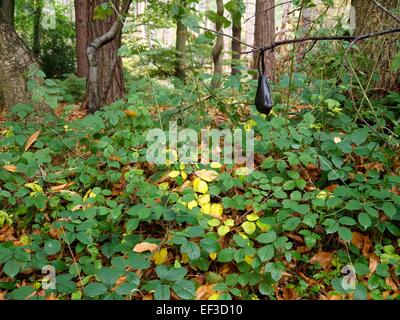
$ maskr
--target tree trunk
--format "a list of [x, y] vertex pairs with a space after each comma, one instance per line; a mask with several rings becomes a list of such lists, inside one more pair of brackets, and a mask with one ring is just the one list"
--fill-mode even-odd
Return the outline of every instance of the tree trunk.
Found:
[[87, 53], [89, 64], [89, 71], [87, 80], [88, 90], [88, 107], [90, 112], [94, 112], [106, 104], [110, 104], [124, 96], [125, 92], [123, 77], [122, 60], [118, 55], [118, 50], [121, 45], [121, 40], [123, 20], [128, 10], [132, 0], [113, 0], [114, 7], [118, 9], [119, 13], [113, 13], [110, 17], [105, 20], [93, 19], [95, 8], [104, 3], [108, 3], [109, 0], [90, 0], [90, 6], [88, 11], [89, 43]]
[[[20, 103], [24, 103], [28, 101], [29, 97], [27, 90], [27, 83], [26, 74], [29, 68], [32, 64], [36, 64], [34, 57], [29, 49], [9, 24], [4, 23], [0, 25], [0, 99], [3, 105], [3, 110], [7, 111], [14, 105]], [[2, 109], [0, 104], [0, 112]]]
[[[217, 35], [216, 41], [214, 46], [212, 50], [212, 55], [214, 66], [214, 75], [212, 81], [212, 87], [216, 88], [220, 86], [220, 79], [222, 74], [223, 66], [223, 57], [222, 53], [224, 45], [224, 39], [223, 35]], [[216, 0], [217, 8], [217, 13], [219, 17], [223, 17], [224, 13], [224, 5], [223, 0]], [[216, 31], [221, 32], [223, 27], [223, 23], [221, 21], [217, 21], [216, 26]]]
[[[274, 42], [275, 40], [275, 0], [257, 0], [256, 3], [254, 38], [254, 46], [258, 48], [263, 47]], [[264, 59], [266, 67], [266, 74], [270, 79], [274, 79], [275, 61], [275, 54], [273, 50], [266, 52]], [[258, 56], [255, 56], [253, 64], [255, 69], [257, 69]]]
[[[358, 45], [368, 57], [371, 64], [365, 67], [363, 71], [369, 74], [377, 63], [377, 68], [375, 72], [379, 75], [379, 79], [373, 83], [376, 89], [383, 92], [400, 90], [399, 72], [394, 72], [391, 68], [391, 64], [397, 52], [399, 40], [398, 35], [389, 35], [376, 39], [372, 39], [364, 43], [359, 43]], [[396, 21], [381, 9], [371, 0], [352, 0], [352, 4], [355, 9], [356, 15], [356, 34], [362, 34], [370, 32], [392, 27], [400, 25]], [[379, 0], [378, 2], [388, 9], [400, 8], [400, 0]], [[382, 47], [382, 41], [385, 41], [384, 45]]]
[[183, 80], [185, 77], [185, 61], [187, 48], [186, 44], [187, 36], [187, 27], [181, 22], [180, 18], [177, 19], [176, 38], [176, 57], [175, 76]]
[[240, 54], [241, 50], [241, 42], [240, 44], [241, 38], [242, 29], [241, 22], [241, 18], [240, 18], [235, 22], [234, 20], [232, 23], [232, 37], [236, 39], [232, 39], [232, 59], [231, 70], [231, 74], [234, 75], [240, 72], [241, 71], [235, 67], [239, 64], [239, 63], [241, 56]]
[[75, 8], [76, 38], [76, 45], [77, 67], [77, 76], [82, 78], [88, 76], [88, 70], [89, 68], [88, 63], [88, 59], [86, 51], [88, 46], [88, 0], [75, 0], [74, 3]]
[[43, 5], [42, 0], [36, 0], [34, 5], [35, 9], [34, 14], [33, 37], [33, 41], [32, 50], [36, 57], [40, 57], [40, 40], [41, 24], [41, 20]]
[[12, 28], [13, 30], [14, 28], [14, 20], [15, 4], [15, 0], [0, 0], [0, 24], [5, 23], [9, 24]]

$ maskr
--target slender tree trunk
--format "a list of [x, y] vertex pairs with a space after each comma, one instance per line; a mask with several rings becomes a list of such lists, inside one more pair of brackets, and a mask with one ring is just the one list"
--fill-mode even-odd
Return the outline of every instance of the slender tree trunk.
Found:
[[90, 8], [88, 11], [89, 17], [89, 45], [87, 51], [89, 66], [88, 78], [87, 79], [88, 93], [87, 97], [88, 101], [88, 108], [90, 112], [94, 112], [101, 108], [103, 105], [112, 103], [124, 96], [125, 92], [123, 77], [122, 60], [118, 55], [118, 50], [121, 45], [121, 39], [123, 23], [121, 19], [124, 19], [129, 9], [132, 0], [113, 0], [114, 7], [118, 9], [119, 13], [115, 13], [106, 20], [93, 20], [94, 9], [98, 6], [110, 0], [90, 0]]
[[[275, 41], [275, 9], [273, 8], [275, 4], [275, 0], [256, 0], [256, 11], [254, 35], [254, 46], [258, 48], [263, 47]], [[274, 79], [275, 63], [275, 54], [273, 50], [265, 54], [266, 75], [271, 79]], [[255, 56], [253, 64], [255, 69], [257, 66], [258, 56]]]
[[36, 57], [40, 57], [40, 41], [41, 25], [41, 21], [43, 6], [42, 0], [35, 0], [35, 4], [34, 5], [35, 9], [34, 14], [33, 37], [33, 41], [32, 50]]
[[[35, 58], [30, 50], [9, 24], [5, 23], [0, 24], [0, 99], [2, 102], [4, 110], [9, 110], [14, 105], [18, 103], [24, 103], [28, 101], [29, 97], [27, 90], [27, 83], [26, 74], [29, 68], [32, 64], [36, 64]], [[0, 104], [0, 112], [2, 109]]]
[[[215, 88], [220, 86], [220, 79], [222, 74], [223, 66], [223, 55], [222, 53], [224, 45], [224, 39], [223, 35], [217, 35], [216, 41], [214, 46], [212, 50], [212, 56], [214, 64], [214, 76], [212, 82], [212, 86]], [[224, 13], [224, 5], [223, 0], [216, 0], [217, 8], [217, 12], [218, 16], [223, 17]], [[223, 26], [221, 20], [216, 23], [216, 31], [221, 33]]]
[[231, 70], [231, 74], [234, 75], [240, 72], [240, 70], [236, 68], [238, 64], [241, 57], [240, 53], [241, 51], [241, 43], [238, 41], [241, 41], [242, 26], [241, 25], [241, 19], [237, 19], [239, 20], [235, 22], [232, 22], [232, 35], [234, 39], [232, 41], [232, 59]]
[[88, 0], [74, 0], [75, 11], [76, 39], [76, 45], [77, 67], [77, 77], [87, 77], [89, 68], [88, 63], [88, 59], [86, 51], [88, 46]]
[[15, 0], [0, 0], [0, 24], [5, 23], [9, 24], [14, 30], [14, 20], [15, 4]]
[[176, 57], [175, 76], [183, 80], [185, 77], [185, 64], [187, 47], [186, 43], [187, 37], [187, 27], [181, 22], [179, 18], [178, 18], [177, 22], [176, 35]]
[[[385, 92], [390, 91], [395, 91], [400, 89], [399, 72], [393, 72], [391, 65], [393, 59], [398, 51], [399, 38], [398, 35], [388, 35], [378, 39], [374, 39], [358, 45], [368, 57], [369, 64], [362, 68], [368, 75], [377, 63], [377, 68], [375, 72], [379, 75], [379, 79], [374, 83], [375, 89]], [[397, 22], [381, 9], [371, 0], [352, 0], [352, 4], [356, 12], [356, 34], [361, 34], [379, 30], [390, 27], [399, 26], [400, 24]], [[391, 11], [396, 8], [400, 8], [400, 0], [379, 0], [378, 2]]]

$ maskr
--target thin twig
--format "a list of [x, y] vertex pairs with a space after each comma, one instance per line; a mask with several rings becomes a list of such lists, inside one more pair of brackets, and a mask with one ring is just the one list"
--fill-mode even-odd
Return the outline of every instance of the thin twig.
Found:
[[[264, 51], [268, 51], [283, 45], [305, 42], [310, 41], [333, 41], [338, 40], [350, 42], [353, 42], [354, 40], [359, 41], [388, 34], [393, 33], [400, 33], [400, 27], [394, 28], [382, 30], [383, 31], [373, 32], [356, 36], [314, 36], [295, 39], [291, 39], [274, 42], [262, 48], [254, 49], [249, 51], [241, 52], [241, 54], [247, 54], [255, 52], [255, 51], [263, 49]], [[247, 47], [253, 47], [252, 45]]]
[[383, 6], [382, 4], [375, 0], [372, 1], [382, 10], [390, 16], [399, 23], [400, 23], [400, 18], [391, 13], [388, 9]]
[[264, 14], [265, 14], [271, 10], [275, 9], [277, 7], [291, 3], [293, 1], [289, 0], [291, 1], [282, 2], [284, 3], [277, 4], [266, 9], [253, 15], [245, 20], [244, 23], [246, 23], [250, 20], [259, 15]]

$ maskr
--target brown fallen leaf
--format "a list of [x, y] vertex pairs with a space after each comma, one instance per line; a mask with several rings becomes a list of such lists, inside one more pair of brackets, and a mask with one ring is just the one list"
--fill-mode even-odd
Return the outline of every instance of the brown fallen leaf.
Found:
[[364, 242], [362, 252], [363, 255], [368, 258], [370, 256], [370, 252], [373, 247], [372, 243], [369, 237], [367, 236], [364, 237]]
[[158, 245], [153, 243], [145, 242], [143, 242], [136, 245], [133, 250], [134, 252], [141, 253], [147, 251], [153, 252], [154, 251], [158, 248]]
[[357, 248], [361, 250], [363, 248], [364, 244], [364, 235], [358, 232], [352, 232], [352, 238], [351, 243], [357, 247]]
[[333, 256], [333, 254], [329, 252], [320, 252], [311, 258], [310, 263], [312, 264], [316, 264], [317, 262], [325, 269], [329, 268], [330, 267]]
[[54, 192], [58, 192], [64, 190], [70, 186], [71, 186], [75, 183], [73, 182], [69, 182], [64, 184], [51, 187], [50, 190]]
[[370, 259], [369, 262], [370, 275], [371, 275], [375, 272], [377, 267], [379, 263], [379, 258], [375, 253], [371, 253], [369, 256]]
[[286, 300], [297, 300], [298, 298], [297, 292], [292, 288], [288, 288], [284, 287], [286, 288], [282, 288], [283, 299]]
[[17, 167], [14, 165], [4, 165], [2, 168], [7, 171], [15, 173], [16, 171], [17, 173]]
[[36, 132], [30, 136], [25, 145], [24, 151], [26, 152], [36, 141], [38, 137], [41, 132], [40, 130]]
[[124, 110], [124, 113], [129, 117], [135, 117], [137, 116], [137, 112], [136, 112], [132, 110]]
[[153, 300], [153, 296], [150, 294], [146, 294], [148, 295], [144, 295], [142, 300]]
[[214, 294], [215, 294], [215, 291], [213, 289], [213, 285], [211, 284], [207, 284], [200, 286], [196, 291], [196, 300], [208, 300], [208, 298]]
[[297, 247], [296, 251], [300, 253], [307, 253], [311, 251], [312, 249], [306, 246], [301, 246]]

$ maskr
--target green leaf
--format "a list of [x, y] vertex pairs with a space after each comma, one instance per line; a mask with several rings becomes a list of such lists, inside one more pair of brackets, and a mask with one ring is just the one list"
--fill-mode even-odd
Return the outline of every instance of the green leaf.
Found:
[[128, 232], [136, 230], [139, 225], [139, 219], [135, 218], [131, 218], [133, 219], [129, 219], [126, 224], [126, 231]]
[[226, 248], [222, 250], [218, 253], [218, 261], [223, 263], [228, 262], [232, 260], [235, 252], [235, 250], [231, 248]]
[[367, 213], [363, 212], [359, 214], [358, 219], [359, 222], [364, 228], [365, 229], [369, 228], [372, 224], [370, 216]]
[[47, 240], [44, 246], [44, 251], [48, 256], [53, 255], [57, 253], [61, 250], [61, 244], [59, 240]]
[[356, 200], [351, 200], [347, 203], [345, 208], [352, 211], [359, 210], [362, 208], [362, 205], [360, 201]]
[[352, 240], [352, 234], [351, 230], [346, 227], [339, 227], [338, 230], [339, 235], [342, 240], [349, 242]]
[[13, 278], [20, 272], [20, 266], [17, 260], [13, 259], [7, 261], [3, 268], [4, 273], [10, 277]]
[[277, 237], [276, 233], [274, 230], [270, 230], [270, 231], [261, 234], [257, 236], [256, 241], [257, 241], [261, 243], [266, 244], [271, 243], [275, 241]]
[[346, 217], [342, 217], [339, 219], [339, 223], [343, 225], [352, 226], [356, 224], [356, 221], [352, 218], [348, 217], [344, 216]]
[[394, 203], [389, 202], [385, 202], [382, 208], [384, 212], [389, 218], [393, 219], [396, 213], [396, 207], [392, 204]]
[[190, 300], [195, 298], [195, 284], [191, 281], [185, 280], [182, 280], [175, 282], [172, 287], [172, 289], [175, 293], [177, 295], [181, 298], [186, 300]]
[[127, 261], [128, 264], [134, 269], [144, 270], [149, 268], [151, 265], [150, 261], [145, 258], [146, 257], [138, 253], [129, 253]]
[[275, 251], [273, 245], [267, 245], [257, 250], [257, 253], [262, 262], [264, 262], [270, 260], [274, 257], [275, 253]]
[[201, 254], [200, 248], [199, 248], [197, 244], [191, 241], [189, 241], [181, 246], [181, 252], [187, 254], [190, 259], [193, 260], [200, 258]]
[[298, 217], [292, 217], [288, 219], [287, 219], [283, 225], [283, 229], [287, 231], [292, 231], [296, 229], [301, 222], [301, 219]]
[[108, 268], [103, 268], [99, 270], [96, 274], [96, 275], [100, 280], [105, 285], [110, 287], [114, 285], [120, 276], [121, 274], [118, 270], [113, 268], [107, 267]]
[[24, 300], [26, 299], [36, 291], [32, 286], [23, 286], [19, 288], [12, 291], [12, 299], [17, 300]]
[[168, 285], [162, 284], [158, 284], [156, 288], [155, 287], [154, 298], [157, 300], [169, 300], [170, 298], [170, 288]]
[[175, 282], [176, 281], [181, 280], [185, 277], [187, 273], [187, 269], [183, 268], [171, 268], [167, 273], [164, 278], [167, 281]]
[[210, 253], [214, 253], [218, 252], [220, 247], [218, 242], [216, 240], [209, 238], [203, 238], [205, 239], [201, 239], [200, 244], [201, 248], [207, 252]]
[[93, 283], [90, 283], [85, 287], [83, 291], [86, 297], [94, 297], [99, 296], [107, 292], [107, 288], [104, 284], [96, 282], [91, 282]]

